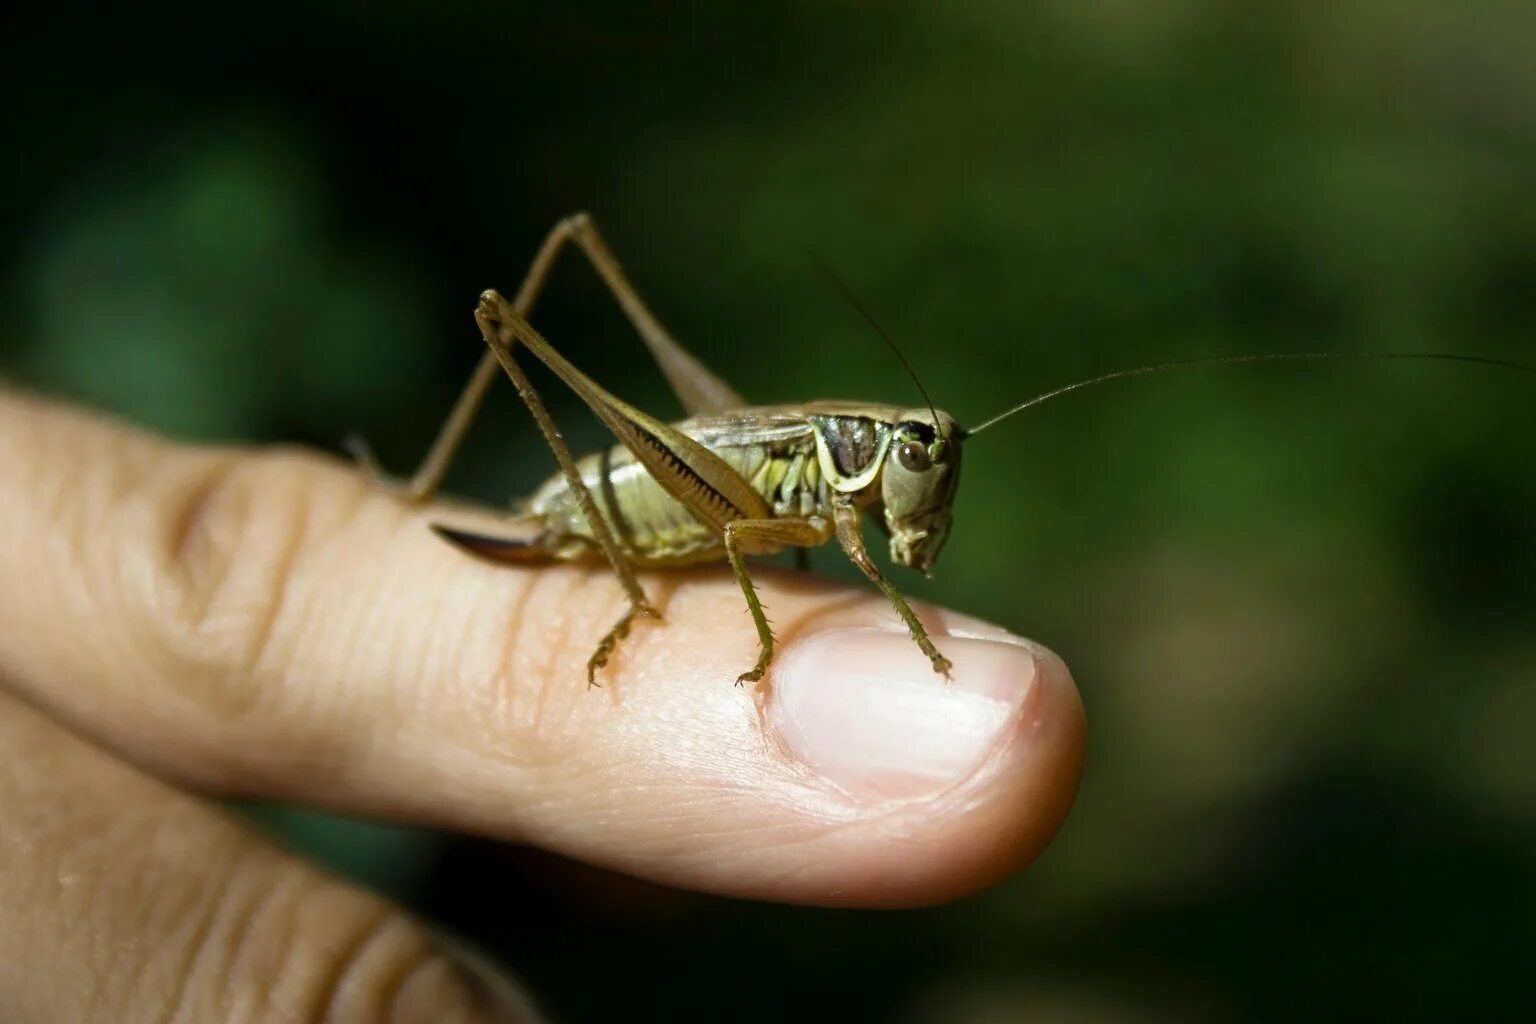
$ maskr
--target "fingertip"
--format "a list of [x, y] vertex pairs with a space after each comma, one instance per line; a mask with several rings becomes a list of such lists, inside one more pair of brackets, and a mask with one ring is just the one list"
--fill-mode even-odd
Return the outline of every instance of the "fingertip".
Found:
[[859, 800], [930, 798], [964, 781], [982, 764], [1024, 705], [1035, 686], [1038, 666], [1028, 648], [1001, 641], [953, 636], [940, 638], [943, 651], [953, 664], [948, 677], [937, 672], [904, 633], [869, 628], [835, 629], [808, 636], [786, 652], [776, 669], [769, 720], [790, 751], [825, 780]]
[[988, 886], [1026, 866], [1049, 844], [1070, 811], [1081, 775], [1087, 725], [1082, 704], [1068, 668], [1054, 652], [984, 624], [971, 624], [966, 636], [934, 638], [955, 664], [952, 683], [933, 673], [905, 634], [865, 629], [842, 630], [811, 636], [788, 653], [777, 675], [768, 720], [790, 755], [802, 761], [863, 812], [866, 827], [842, 830], [828, 864], [838, 866], [836, 885], [809, 897], [814, 902], [866, 906], [915, 906], [947, 901]]

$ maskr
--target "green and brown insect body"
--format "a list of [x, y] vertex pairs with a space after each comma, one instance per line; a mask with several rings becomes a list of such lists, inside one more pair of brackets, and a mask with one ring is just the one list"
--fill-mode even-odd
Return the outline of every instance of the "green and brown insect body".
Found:
[[[957, 473], [942, 464], [935, 475], [945, 477], [941, 488], [914, 487], [909, 477], [927, 456], [935, 432], [931, 424], [910, 417], [929, 414], [897, 407], [823, 402], [794, 406], [758, 407], [742, 413], [698, 417], [671, 424], [724, 460], [764, 500], [774, 518], [833, 518], [834, 495], [846, 497], [857, 509], [886, 506], [880, 525], [892, 536], [892, 561], [928, 571], [937, 548], [928, 537], [942, 538], [948, 530], [948, 503]], [[722, 559], [724, 542], [667, 491], [623, 445], [575, 461], [583, 482], [629, 561], [645, 568], [683, 566]], [[578, 560], [602, 555], [596, 536], [564, 474], [554, 474], [522, 505], [523, 516], [539, 531], [526, 545], [552, 560]], [[899, 460], [899, 469], [883, 472], [892, 459]], [[893, 491], [892, 505], [886, 505], [886, 489]], [[781, 545], [756, 553], [773, 554]]]
[[[484, 293], [474, 316], [490, 352], [482, 360], [415, 476], [394, 490], [409, 501], [424, 501], [435, 492], [499, 366], [514, 384], [559, 463], [561, 475], [531, 498], [526, 511], [539, 532], [532, 538], [493, 538], [436, 526], [442, 536], [481, 557], [522, 564], [602, 553], [622, 585], [630, 608], [599, 642], [587, 666], [590, 685], [638, 616], [658, 617], [634, 573], [638, 566], [671, 566], [725, 557], [737, 580], [759, 636], [759, 658], [737, 681], [761, 680], [773, 656], [774, 639], [744, 557], [825, 544], [834, 537], [888, 598], [937, 672], [948, 674], [950, 663], [935, 648], [905, 600], [867, 556], [859, 526], [862, 509], [887, 497], [882, 481], [897, 481], [892, 496], [918, 514], [912, 525], [888, 508], [885, 524], [896, 550], [914, 564], [931, 565], [948, 523], [919, 492], [922, 476], [952, 496], [947, 474], [945, 422], [932, 412], [923, 425], [898, 423], [894, 408], [849, 405], [753, 408], [671, 337], [639, 299], [588, 218], [580, 214], [559, 223], [544, 243], [513, 303], [492, 290]], [[556, 351], [526, 320], [558, 253], [568, 244], [577, 244], [596, 268], [651, 351], [689, 415], [690, 432], [655, 419], [601, 388]], [[513, 353], [528, 350], [572, 389], [620, 441], [621, 447], [577, 462]], [[888, 452], [879, 441], [899, 435], [900, 459], [923, 470], [884, 471]], [[378, 476], [378, 468], [359, 441], [353, 451]], [[920, 434], [934, 437], [926, 447], [915, 440]]]
[[[677, 342], [643, 304], [586, 214], [560, 221], [546, 238], [513, 302], [492, 291], [483, 294], [474, 317], [488, 349], [417, 473], [396, 491], [409, 501], [424, 501], [434, 493], [498, 370], [511, 379], [555, 456], [561, 471], [535, 492], [522, 509], [533, 535], [498, 539], [437, 525], [438, 532], [460, 547], [487, 559], [523, 564], [604, 557], [627, 595], [629, 609], [599, 642], [587, 665], [590, 684], [639, 615], [658, 617], [635, 576], [636, 567], [664, 568], [724, 559], [730, 564], [759, 635], [760, 657], [740, 681], [760, 680], [772, 659], [774, 639], [744, 557], [819, 546], [836, 537], [844, 552], [886, 596], [935, 670], [947, 675], [950, 667], [904, 598], [868, 556], [861, 528], [863, 515], [877, 513], [895, 564], [930, 572], [950, 531], [963, 441], [1024, 410], [1074, 390], [1111, 380], [1199, 365], [1349, 358], [1430, 359], [1477, 363], [1536, 373], [1534, 368], [1497, 359], [1451, 353], [1276, 353], [1198, 358], [1111, 372], [1034, 396], [966, 431], [929, 401], [923, 408], [826, 401], [754, 408]], [[570, 243], [582, 250], [610, 290], [662, 369], [689, 418], [665, 424], [604, 390], [559, 354], [526, 320], [559, 253]], [[621, 444], [576, 460], [515, 357], [515, 351], [529, 350], [584, 401]], [[878, 331], [880, 327], [834, 275], [834, 282]], [[359, 441], [353, 451], [377, 477], [378, 468]]]
[[[791, 409], [754, 409], [748, 414], [731, 413], [691, 418], [671, 425], [718, 456], [747, 482], [775, 518], [829, 515], [827, 486], [808, 421]], [[631, 563], [643, 567], [672, 567], [720, 560], [725, 556], [722, 536], [702, 523], [682, 502], [673, 497], [624, 445], [619, 445], [576, 461], [584, 484], [596, 499], [599, 512]], [[567, 480], [558, 473], [541, 486], [527, 502], [526, 510], [542, 528], [537, 543], [557, 559], [582, 558], [598, 552], [596, 536]]]
[[[862, 513], [879, 513], [878, 525], [889, 535], [892, 562], [928, 573], [948, 533], [959, 466], [959, 427], [941, 412], [937, 430], [929, 409], [831, 401], [754, 408], [690, 418], [670, 425], [720, 458], [762, 499], [771, 519], [810, 522], [819, 540], [854, 537]], [[704, 523], [657, 479], [625, 444], [574, 461], [583, 486], [628, 563], [640, 568], [667, 568], [727, 559], [724, 536]], [[483, 558], [520, 563], [601, 559], [601, 540], [582, 508], [581, 496], [562, 472], [547, 480], [522, 506], [520, 520], [533, 530], [527, 539], [505, 540], [439, 527], [440, 535]], [[740, 545], [744, 554], [772, 555], [792, 545], [786, 538], [767, 536]], [[849, 554], [861, 568], [873, 569], [860, 538]], [[850, 520], [850, 529], [837, 530], [839, 515]]]

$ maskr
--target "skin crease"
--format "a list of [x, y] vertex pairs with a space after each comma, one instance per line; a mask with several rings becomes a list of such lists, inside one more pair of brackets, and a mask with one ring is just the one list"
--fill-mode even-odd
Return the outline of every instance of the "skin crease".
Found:
[[[0, 579], [26, 581], [0, 589], [0, 683], [42, 713], [25, 727], [40, 751], [71, 743], [61, 725], [134, 767], [91, 755], [145, 791], [124, 805], [158, 807], [170, 801], [193, 840], [264, 850], [266, 845], [170, 788], [268, 798], [516, 840], [673, 886], [774, 901], [869, 907], [912, 906], [958, 898], [1020, 869], [1046, 845], [1069, 810], [1080, 776], [1085, 730], [1081, 703], [1066, 667], [1049, 651], [957, 614], [918, 607], [941, 647], [946, 635], [998, 641], [1034, 658], [1035, 678], [974, 771], [951, 785], [910, 797], [862, 796], [821, 776], [774, 730], [772, 687], [756, 692], [730, 684], [755, 655], [755, 636], [730, 573], [716, 568], [640, 575], [666, 622], [639, 622], [594, 691], [583, 685], [589, 646], [624, 609], [622, 593], [606, 569], [565, 566], [535, 570], [482, 565], [449, 548], [427, 529], [445, 508], [408, 509], [335, 460], [291, 450], [249, 452], [181, 448], [65, 406], [0, 391]], [[766, 569], [753, 571], [787, 658], [799, 642], [849, 628], [891, 631], [893, 614], [879, 593]], [[45, 904], [30, 907], [30, 929], [87, 928], [108, 936], [133, 905], [130, 894], [99, 880], [92, 914], [65, 925]], [[438, 946], [369, 896], [352, 893], [361, 913], [398, 923], [417, 960], [439, 963]], [[353, 892], [275, 851], [248, 858], [328, 892]], [[50, 827], [61, 837], [111, 818], [86, 787], [76, 822], [66, 813]], [[997, 645], [953, 640], [958, 674], [997, 655]], [[12, 821], [32, 800], [25, 782], [0, 793], [0, 813]], [[458, 508], [453, 522], [494, 530], [495, 514]], [[16, 944], [13, 928], [0, 902], [0, 950]], [[0, 901], [17, 892], [4, 876], [22, 869], [0, 859]], [[237, 874], [207, 885], [212, 893], [245, 889]], [[5, 703], [0, 721], [34, 715]]]

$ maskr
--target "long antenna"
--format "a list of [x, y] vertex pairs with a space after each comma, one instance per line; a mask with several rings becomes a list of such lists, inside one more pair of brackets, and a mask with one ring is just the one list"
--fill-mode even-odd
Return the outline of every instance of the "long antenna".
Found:
[[1359, 360], [1380, 359], [1449, 361], [1492, 366], [1536, 374], [1536, 367], [1494, 358], [1453, 353], [1439, 353], [1310, 352], [1306, 353], [1269, 353], [1193, 358], [1148, 365], [1104, 374], [1057, 388], [1035, 396], [1001, 413], [966, 431], [966, 436], [972, 436], [1019, 412], [1073, 391], [1117, 379], [1145, 375], [1183, 368], [1224, 364], [1319, 360]]
[[918, 388], [933, 417], [935, 429], [941, 440], [945, 440], [942, 433], [942, 427], [933, 402], [911, 364], [902, 353], [890, 335], [886, 332], [873, 315], [832, 267], [816, 252], [812, 251], [811, 255], [821, 269], [832, 282], [842, 296], [874, 329], [890, 348]]

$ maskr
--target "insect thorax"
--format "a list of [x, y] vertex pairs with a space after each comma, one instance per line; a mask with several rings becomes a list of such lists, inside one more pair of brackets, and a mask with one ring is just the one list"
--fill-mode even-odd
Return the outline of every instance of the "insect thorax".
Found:
[[858, 492], [870, 487], [877, 477], [890, 444], [893, 427], [889, 421], [868, 416], [867, 415], [814, 415], [809, 418], [814, 429], [819, 465], [831, 488], [842, 493]]

